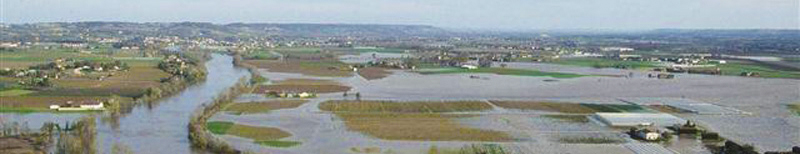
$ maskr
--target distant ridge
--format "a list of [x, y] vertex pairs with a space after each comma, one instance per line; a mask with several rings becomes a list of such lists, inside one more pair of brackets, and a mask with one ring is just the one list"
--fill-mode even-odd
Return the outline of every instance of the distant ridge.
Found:
[[342, 36], [379, 37], [393, 36], [397, 37], [420, 36], [439, 36], [452, 34], [451, 32], [437, 27], [425, 25], [393, 25], [371, 24], [341, 24], [271, 23], [241, 23], [219, 24], [204, 22], [149, 22], [145, 23], [125, 22], [106, 22], [89, 21], [85, 22], [59, 22], [16, 24], [4, 24], [0, 30], [0, 39], [6, 40], [24, 37], [36, 37], [53, 33], [68, 34], [63, 36], [80, 36], [70, 34], [85, 33], [101, 36], [161, 36], [166, 35], [184, 37], [206, 37], [213, 38], [238, 37], [242, 38], [264, 36], [301, 36], [312, 37], [329, 36], [333, 37]]

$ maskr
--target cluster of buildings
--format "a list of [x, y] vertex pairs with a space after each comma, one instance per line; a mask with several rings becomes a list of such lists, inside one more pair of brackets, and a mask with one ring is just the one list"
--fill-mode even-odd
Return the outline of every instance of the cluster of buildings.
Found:
[[[5, 68], [0, 71], [0, 76], [5, 76], [19, 78], [28, 78], [25, 80], [18, 80], [19, 84], [33, 86], [49, 86], [49, 80], [58, 79], [65, 75], [83, 76], [85, 71], [94, 72], [113, 72], [111, 73], [105, 74], [98, 77], [99, 80], [102, 80], [108, 76], [112, 76], [114, 71], [118, 71], [127, 70], [128, 68], [127, 64], [119, 61], [109, 62], [105, 63], [71, 59], [58, 58], [49, 63], [37, 65], [24, 69], [17, 69]], [[73, 71], [66, 71], [71, 70]]]
[[417, 66], [415, 64], [411, 63], [406, 59], [400, 58], [381, 58], [381, 59], [374, 61], [372, 61], [368, 62], [368, 65], [373, 66], [384, 67], [384, 68], [405, 69], [416, 69]]
[[289, 98], [311, 98], [316, 97], [316, 95], [315, 93], [305, 92], [295, 92], [271, 91], [267, 91], [266, 94], [269, 97]]
[[184, 75], [189, 67], [190, 66], [186, 63], [188, 62], [186, 59], [174, 54], [172, 55], [166, 56], [158, 66], [161, 69], [171, 74], [178, 75]]

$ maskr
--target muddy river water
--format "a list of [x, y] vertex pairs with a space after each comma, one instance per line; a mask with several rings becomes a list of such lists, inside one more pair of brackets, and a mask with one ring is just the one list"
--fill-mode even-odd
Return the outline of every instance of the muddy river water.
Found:
[[126, 147], [136, 153], [199, 153], [191, 148], [188, 139], [188, 132], [187, 125], [193, 111], [204, 104], [209, 103], [220, 93], [232, 86], [241, 78], [250, 75], [247, 70], [234, 67], [232, 62], [233, 58], [227, 55], [213, 54], [211, 59], [204, 64], [208, 71], [207, 79], [201, 83], [189, 87], [176, 95], [165, 98], [152, 103], [136, 106], [129, 112], [115, 118], [102, 113], [0, 113], [0, 119], [4, 122], [18, 122], [23, 123], [32, 129], [39, 129], [44, 122], [55, 122], [61, 124], [70, 121], [74, 121], [79, 118], [91, 114], [97, 114], [97, 135], [96, 144], [100, 153], [112, 153], [113, 146]]

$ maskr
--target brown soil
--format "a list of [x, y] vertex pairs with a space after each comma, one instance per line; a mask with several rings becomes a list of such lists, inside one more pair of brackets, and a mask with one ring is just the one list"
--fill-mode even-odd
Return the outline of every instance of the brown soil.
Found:
[[536, 110], [556, 112], [569, 113], [585, 113], [587, 114], [597, 112], [597, 111], [591, 108], [580, 105], [582, 104], [572, 103], [548, 102], [523, 101], [522, 101], [490, 101], [494, 104], [500, 107], [507, 108], [515, 109], [532, 110]]
[[348, 69], [346, 64], [336, 61], [321, 61], [299, 60], [287, 60], [283, 61], [267, 60], [246, 60], [245, 63], [259, 68], [263, 68], [273, 72], [298, 73], [306, 75], [317, 76], [326, 76], [345, 77], [352, 76], [352, 71]]
[[360, 69], [359, 68], [358, 74], [368, 80], [372, 80], [381, 79], [386, 77], [392, 74], [393, 73], [388, 71], [384, 68], [376, 67], [368, 67]]

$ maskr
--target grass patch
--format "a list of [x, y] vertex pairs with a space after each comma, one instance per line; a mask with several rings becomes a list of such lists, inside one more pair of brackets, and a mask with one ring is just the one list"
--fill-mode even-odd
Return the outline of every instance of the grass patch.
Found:
[[619, 143], [623, 143], [626, 141], [619, 139], [610, 138], [604, 137], [564, 137], [559, 139], [560, 144], [561, 143], [574, 144], [604, 144]]
[[589, 119], [584, 115], [544, 115], [541, 117], [544, 117], [557, 120], [560, 121], [578, 123], [584, 123], [589, 122]]
[[758, 73], [760, 77], [773, 78], [796, 78], [794, 79], [800, 78], [800, 72], [788, 71], [777, 70], [765, 65], [751, 62], [739, 61], [730, 61], [725, 64], [719, 64], [718, 66], [722, 72], [723, 75], [738, 76], [743, 72], [754, 72]]
[[536, 102], [514, 101], [490, 101], [494, 104], [500, 107], [506, 108], [528, 110], [535, 110], [555, 112], [568, 113], [577, 113], [588, 114], [598, 112], [598, 111], [592, 108], [587, 107], [577, 103], [569, 103], [547, 102]]
[[259, 113], [268, 112], [272, 110], [282, 109], [295, 108], [307, 102], [306, 100], [276, 100], [272, 101], [259, 102], [239, 103], [234, 103], [227, 106], [222, 111], [231, 112], [237, 114], [246, 114]]
[[390, 48], [364, 48], [354, 47], [353, 49], [357, 52], [365, 53], [366, 52], [370, 52], [387, 53], [404, 53], [408, 50], [404, 49]]
[[231, 122], [214, 121], [212, 122], [207, 122], [206, 126], [209, 131], [215, 134], [224, 134], [235, 124]]
[[323, 48], [311, 47], [277, 47], [279, 48], [270, 49], [272, 50], [283, 53], [319, 53], [323, 51]]
[[0, 113], [6, 112], [19, 113], [25, 113], [42, 112], [47, 112], [51, 111], [51, 110], [43, 108], [28, 108], [10, 107], [0, 107]]
[[603, 68], [620, 68], [641, 69], [650, 69], [654, 68], [659, 67], [659, 63], [655, 62], [641, 61], [626, 61], [613, 59], [597, 58], [563, 58], [565, 59], [560, 59], [552, 61], [548, 61], [545, 63], [551, 63], [556, 64], [578, 66], [586, 67]]
[[800, 116], [800, 104], [791, 104], [787, 105], [788, 108], [799, 116]]
[[379, 147], [366, 147], [362, 148], [356, 147], [351, 147], [349, 150], [354, 153], [381, 153], [381, 148]]
[[272, 140], [268, 141], [255, 141], [254, 143], [265, 146], [273, 147], [277, 147], [284, 148], [296, 146], [301, 144], [301, 142], [293, 141], [281, 141]]
[[455, 119], [471, 117], [475, 115], [449, 114], [439, 114], [445, 112], [478, 111], [488, 110], [493, 108], [485, 102], [475, 101], [441, 102], [402, 102], [380, 101], [339, 101], [327, 101], [320, 104], [320, 109], [326, 111], [332, 111], [344, 121], [349, 130], [361, 132], [377, 138], [389, 140], [410, 140], [433, 141], [509, 141], [514, 140], [507, 134], [499, 131], [485, 130], [466, 127], [459, 124]]
[[450, 69], [443, 69], [424, 71], [419, 71], [420, 74], [428, 75], [433, 74], [445, 74], [468, 73], [486, 73], [502, 75], [528, 76], [547, 76], [555, 78], [574, 78], [586, 76], [586, 75], [573, 74], [569, 73], [547, 72], [540, 71], [534, 70], [523, 69], [501, 68], [487, 68], [469, 69], [454, 68]]
[[492, 106], [482, 101], [464, 101], [442, 102], [403, 102], [381, 101], [373, 101], [367, 100], [363, 101], [335, 100], [322, 102], [319, 107], [321, 110], [337, 112], [373, 112], [396, 113], [430, 113], [453, 112], [476, 111], [492, 110]]
[[485, 130], [466, 127], [459, 124], [455, 119], [460, 118], [471, 117], [467, 115], [426, 114], [422, 113], [336, 113], [337, 116], [343, 119], [349, 130], [358, 131], [377, 138], [389, 140], [407, 140], [430, 141], [512, 141], [513, 139], [507, 134], [499, 131]]
[[652, 111], [639, 105], [617, 104], [598, 104], [576, 103], [567, 103], [551, 102], [519, 101], [489, 101], [500, 107], [506, 108], [528, 110], [535, 110], [555, 112], [568, 113], [589, 114], [597, 112], [650, 112]]
[[52, 50], [32, 49], [27, 49], [13, 52], [0, 52], [0, 61], [4, 61], [0, 67], [5, 67], [6, 62], [28, 62], [45, 63], [51, 60], [58, 58], [69, 58], [83, 60], [92, 60], [111, 61], [113, 58], [105, 56], [77, 52], [77, 50], [73, 49], [56, 49]]
[[268, 127], [251, 126], [245, 125], [236, 124], [231, 122], [226, 122], [217, 121], [213, 122], [208, 122], [206, 125], [208, 130], [215, 134], [225, 134], [237, 136], [252, 139], [256, 141], [272, 141], [291, 136], [291, 134], [282, 130], [276, 128]]
[[8, 90], [0, 91], [0, 97], [15, 96], [27, 95], [28, 94], [35, 93], [36, 91], [25, 90], [19, 89], [10, 89], [12, 90]]
[[279, 57], [279, 55], [274, 54], [273, 51], [271, 51], [260, 49], [262, 50], [256, 50], [243, 56], [246, 59], [250, 59], [267, 60], [277, 60]]
[[255, 140], [256, 141], [265, 141], [276, 140], [287, 137], [291, 136], [291, 134], [277, 128], [267, 127], [252, 126], [244, 125], [234, 124], [231, 128], [227, 130], [226, 134], [238, 136]]

